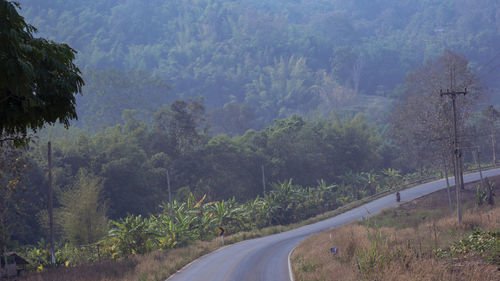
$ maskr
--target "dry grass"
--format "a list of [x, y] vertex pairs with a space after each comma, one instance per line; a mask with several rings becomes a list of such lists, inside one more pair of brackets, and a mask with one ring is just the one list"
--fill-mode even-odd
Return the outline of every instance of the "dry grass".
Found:
[[[127, 281], [138, 280], [142, 281], [157, 280], [164, 280], [192, 261], [221, 247], [221, 239], [215, 239], [211, 241], [198, 241], [186, 247], [173, 249], [166, 251], [157, 251], [143, 255], [136, 255], [124, 260], [106, 262], [68, 268], [58, 268], [54, 270], [49, 270], [39, 273], [30, 273], [20, 279], [23, 281], [39, 281], [43, 280], [58, 281], [83, 281], [91, 280], [114, 281], [122, 280]], [[286, 230], [287, 228], [283, 226], [274, 226], [250, 232], [242, 232], [231, 235], [225, 238], [226, 245], [236, 243], [244, 240], [278, 233]]]
[[[456, 223], [456, 218], [449, 216], [448, 205], [439, 204], [446, 195], [445, 190], [414, 202], [410, 202], [393, 209], [387, 210], [376, 217], [362, 223], [355, 223], [314, 235], [303, 241], [293, 252], [292, 263], [296, 280], [399, 280], [500, 280], [500, 269], [496, 266], [489, 264], [479, 256], [470, 256], [458, 258], [441, 259], [434, 257], [434, 249], [447, 247], [454, 241], [462, 238], [476, 227], [491, 230], [500, 230], [500, 207], [492, 209], [486, 206], [481, 209], [475, 207], [468, 209], [463, 218], [463, 222], [459, 227]], [[330, 247], [337, 247], [341, 249], [340, 255], [331, 255]], [[412, 223], [405, 222], [409, 218]], [[382, 226], [375, 226], [380, 222]], [[471, 200], [466, 196], [465, 200]]]
[[172, 274], [194, 259], [216, 249], [219, 246], [217, 241], [201, 242], [182, 248], [167, 251], [158, 251], [145, 255], [137, 255], [125, 260], [104, 262], [104, 263], [68, 268], [59, 268], [55, 270], [48, 270], [41, 273], [29, 274], [20, 280], [33, 281], [45, 280], [58, 281], [63, 281], [72, 280], [76, 281], [91, 280], [104, 280], [108, 281], [123, 280], [164, 280]]

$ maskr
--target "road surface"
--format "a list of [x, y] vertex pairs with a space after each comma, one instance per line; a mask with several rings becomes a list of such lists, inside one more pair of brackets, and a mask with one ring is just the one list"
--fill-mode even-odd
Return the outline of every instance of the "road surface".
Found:
[[[194, 261], [169, 278], [168, 281], [267, 281], [285, 281], [294, 280], [290, 277], [289, 268], [289, 254], [297, 244], [311, 234], [342, 225], [377, 213], [382, 209], [397, 204], [395, 194], [390, 194], [334, 217], [309, 225], [285, 232], [265, 237], [240, 242], [206, 255]], [[420, 185], [401, 192], [401, 202], [409, 201], [447, 187], [445, 181], [440, 180]], [[464, 182], [470, 182], [479, 179], [479, 173], [464, 175]], [[500, 175], [500, 168], [483, 172], [483, 176], [488, 177]], [[450, 184], [454, 183], [452, 178]]]

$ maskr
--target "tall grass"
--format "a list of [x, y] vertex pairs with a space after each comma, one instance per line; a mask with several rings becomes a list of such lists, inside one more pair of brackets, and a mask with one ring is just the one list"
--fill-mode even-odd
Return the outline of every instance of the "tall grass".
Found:
[[[470, 251], [466, 254], [448, 255], [436, 255], [436, 249], [450, 249], [450, 245], [463, 245], [457, 242], [466, 237], [475, 229], [500, 230], [500, 207], [492, 208], [486, 207], [469, 209], [464, 215], [462, 225], [457, 225], [455, 216], [447, 216], [439, 218], [424, 215], [419, 224], [412, 222], [412, 226], [402, 227], [396, 227], [388, 226], [388, 221], [392, 220], [395, 226], [405, 225], [404, 220], [408, 217], [420, 217], [430, 210], [426, 205], [419, 209], [417, 205], [412, 212], [401, 212], [390, 210], [382, 213], [370, 223], [354, 223], [311, 236], [300, 244], [295, 250], [292, 256], [293, 267], [296, 280], [404, 280], [500, 280], [499, 264], [495, 264], [494, 260], [486, 258], [489, 254]], [[334, 255], [330, 253], [330, 247], [340, 247], [340, 254]], [[445, 210], [448, 206], [439, 206], [434, 211]], [[374, 222], [382, 222], [386, 226], [378, 227]], [[306, 270], [313, 265], [315, 270]], [[495, 251], [494, 255], [500, 254]]]

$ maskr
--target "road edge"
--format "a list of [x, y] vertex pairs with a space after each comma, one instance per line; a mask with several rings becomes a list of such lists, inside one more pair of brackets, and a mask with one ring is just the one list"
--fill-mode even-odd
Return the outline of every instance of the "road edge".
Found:
[[291, 256], [293, 252], [299, 244], [299, 243], [295, 245], [294, 248], [291, 249], [288, 255], [288, 265], [289, 275], [290, 281], [294, 281], [294, 277], [292, 268], [291, 263]]
[[[286, 230], [279, 231], [276, 233], [250, 238], [226, 245], [213, 251], [203, 255], [190, 262], [169, 276], [164, 280], [167, 281], [173, 278], [192, 264], [196, 262], [204, 257], [236, 244], [242, 243], [251, 240], [276, 235], [313, 224], [345, 213], [386, 196], [390, 195], [397, 190], [406, 190], [424, 184], [447, 179], [445, 178], [428, 178], [426, 179], [420, 180], [420, 183], [413, 182], [401, 188], [387, 190], [378, 194], [354, 201], [331, 211], [318, 215], [322, 218], [313, 217], [302, 222], [297, 226], [291, 228]], [[288, 261], [289, 277], [291, 281], [294, 281], [293, 272], [291, 262], [291, 255], [300, 243], [299, 241], [288, 254]], [[492, 171], [500, 168], [496, 167], [487, 167], [482, 172]], [[473, 170], [466, 173], [468, 174], [479, 173]], [[336, 213], [322, 217], [321, 216], [328, 213]], [[313, 221], [306, 222], [311, 219]], [[443, 189], [447, 187], [444, 185]], [[372, 215], [368, 212], [370, 217]], [[306, 223], [302, 225], [300, 225], [301, 223]], [[453, 177], [447, 177], [451, 179]], [[291, 224], [290, 226], [295, 224]]]
[[[207, 255], [210, 254], [223, 250], [223, 249], [232, 245], [235, 245], [233, 244], [229, 245], [226, 245], [219, 248], [202, 256], [199, 257], [185, 265], [174, 273], [169, 276], [165, 281], [167, 281], [171, 279], [176, 275], [183, 271], [184, 269], [193, 264], [197, 262], [202, 258]], [[241, 242], [234, 243], [237, 244], [244, 241], [239, 241]]]

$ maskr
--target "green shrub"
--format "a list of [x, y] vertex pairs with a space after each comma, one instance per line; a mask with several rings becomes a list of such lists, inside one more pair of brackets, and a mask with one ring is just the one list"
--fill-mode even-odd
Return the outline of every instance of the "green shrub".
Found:
[[457, 255], [480, 254], [489, 262], [495, 264], [500, 265], [500, 231], [495, 232], [491, 231], [485, 231], [477, 227], [470, 235], [465, 238], [455, 242], [447, 249], [437, 249], [433, 252], [437, 257], [442, 258], [452, 257]]

